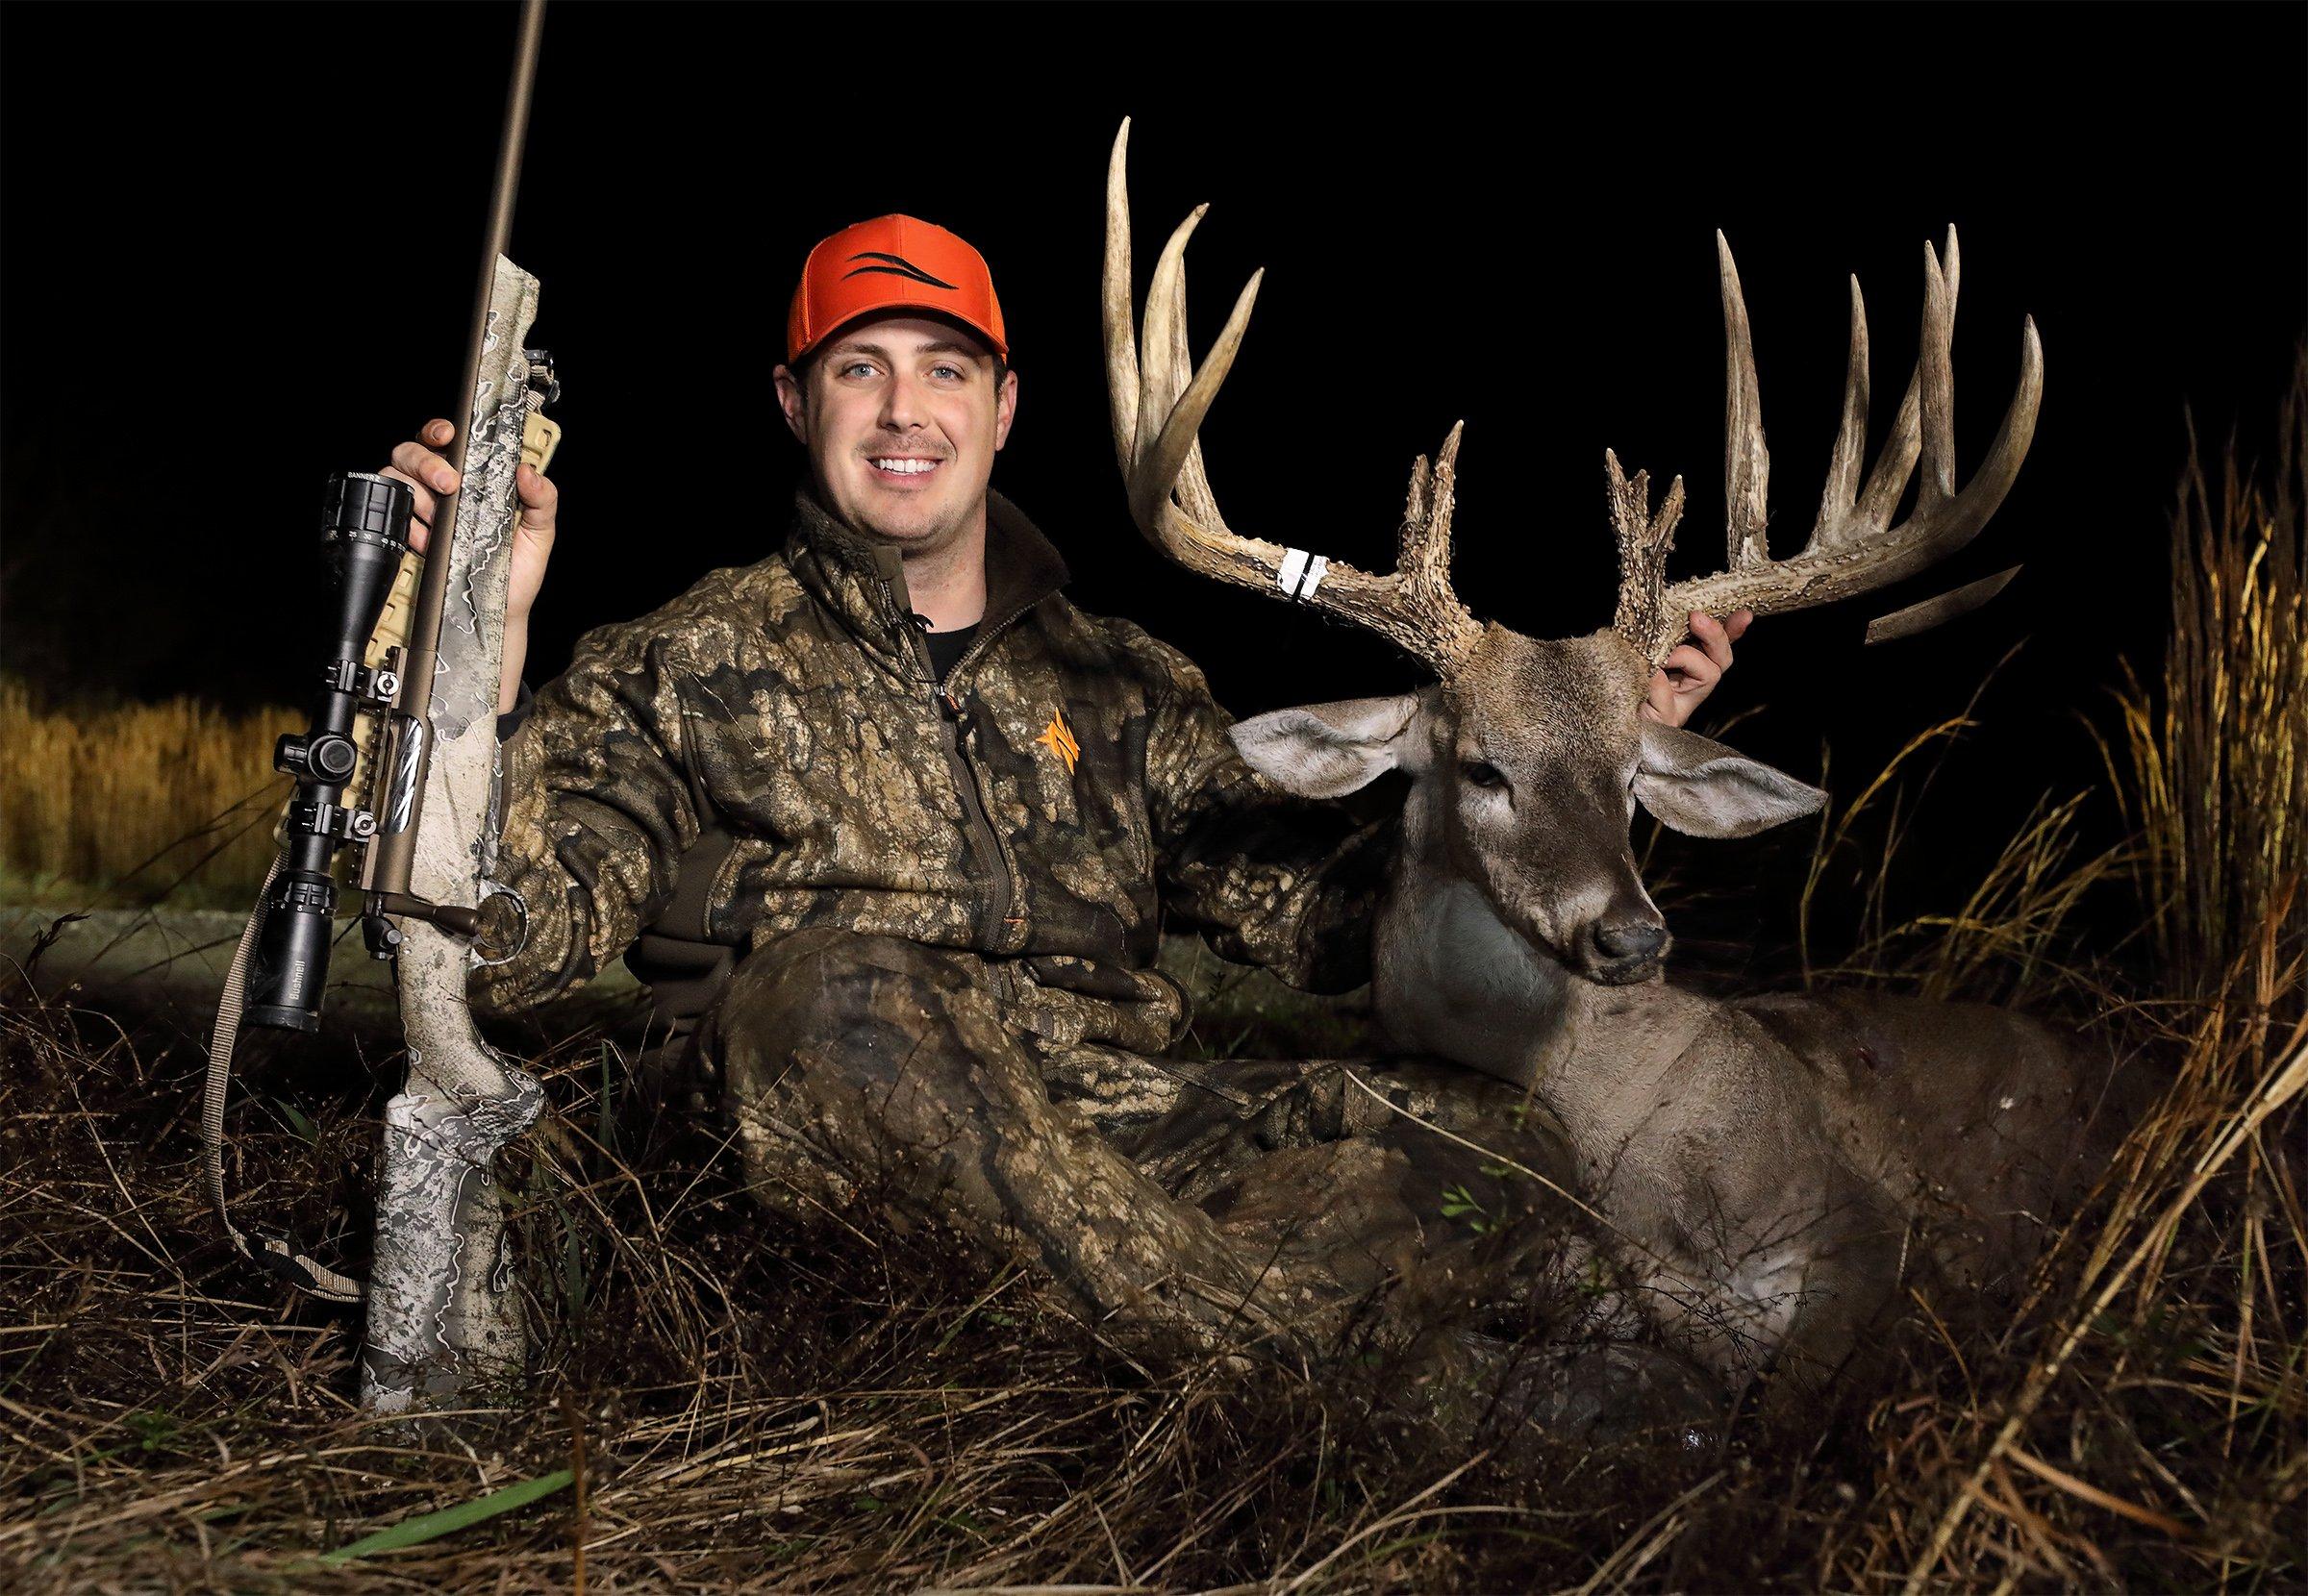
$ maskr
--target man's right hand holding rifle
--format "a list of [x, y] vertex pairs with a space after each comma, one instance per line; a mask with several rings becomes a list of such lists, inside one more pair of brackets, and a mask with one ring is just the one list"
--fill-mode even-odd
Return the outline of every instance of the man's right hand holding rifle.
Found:
[[[558, 486], [525, 462], [516, 469], [515, 486], [521, 503], [510, 573], [504, 636], [503, 685], [499, 705], [500, 714], [512, 711], [517, 700], [527, 645], [527, 623], [542, 582], [553, 542], [559, 497]], [[399, 444], [382, 474], [409, 484], [414, 502], [409, 543], [416, 554], [425, 554], [437, 503], [435, 495], [453, 493], [460, 484], [455, 468], [438, 450], [447, 448], [456, 435], [453, 423], [437, 417], [419, 429], [419, 438]]]

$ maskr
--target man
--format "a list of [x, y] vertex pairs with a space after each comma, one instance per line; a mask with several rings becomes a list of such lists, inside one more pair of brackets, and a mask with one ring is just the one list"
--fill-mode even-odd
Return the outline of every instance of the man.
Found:
[[[1407, 1333], [1467, 1297], [1478, 1267], [1502, 1281], [1552, 1243], [1549, 1226], [1463, 1225], [1442, 1211], [1487, 1160], [1433, 1126], [1560, 1178], [1568, 1164], [1512, 1088], [1434, 1065], [1357, 1069], [1365, 1093], [1335, 1064], [1195, 1065], [1167, 1059], [1187, 1019], [1183, 993], [1154, 966], [1166, 917], [1300, 987], [1341, 991], [1368, 979], [1368, 922], [1393, 832], [1280, 793], [1243, 764], [1198, 670], [1132, 623], [1085, 615], [1065, 600], [1059, 552], [989, 481], [1016, 416], [1019, 387], [988, 267], [975, 249], [941, 228], [892, 214], [841, 230], [811, 252], [793, 300], [777, 394], [811, 465], [782, 551], [748, 568], [715, 572], [650, 617], [592, 632], [508, 739], [502, 876], [530, 905], [531, 936], [514, 961], [480, 974], [479, 996], [515, 1006], [581, 983], [640, 939], [664, 1001], [703, 1013], [690, 1055], [733, 1118], [748, 1171], [765, 1201], [801, 1213], [872, 1190], [899, 1216], [949, 1222], [989, 1249], [1038, 1267], [1077, 1312], [1317, 1353], [1359, 1313]], [[555, 488], [525, 467], [501, 709], [515, 708], [526, 631], [558, 518]], [[1704, 619], [1652, 687], [1655, 713], [1679, 725], [1714, 686], [1745, 617]], [[391, 460], [429, 519], [433, 490], [453, 486], [438, 420]]]

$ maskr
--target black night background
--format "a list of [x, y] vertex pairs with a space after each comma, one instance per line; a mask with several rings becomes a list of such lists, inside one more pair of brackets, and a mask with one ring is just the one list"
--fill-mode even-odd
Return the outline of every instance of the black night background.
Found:
[[[2033, 316], [2045, 365], [2041, 419], [2016, 487], [1969, 549], [1888, 593], [1757, 622], [1695, 728], [1869, 809], [1729, 844], [1637, 834], [1687, 981], [1712, 994], [1840, 981], [2013, 1005], [2103, 1035], [2186, 1088], [2008, 1332], [1931, 1327], [1880, 1405], [1791, 1445], [1533, 1459], [1483, 1449], [1465, 1478], [1332, 1437], [1333, 1396], [1274, 1377], [1245, 1406], [1082, 1343], [1072, 1321], [977, 1281], [908, 1274], [937, 1238], [780, 1250], [703, 1160], [656, 1262], [628, 1248], [648, 1184], [594, 1144], [536, 1152], [528, 1223], [550, 1225], [551, 1387], [478, 1472], [489, 1487], [570, 1466], [579, 1493], [399, 1558], [414, 1584], [581, 1590], [589, 1533], [610, 1579], [874, 1589], [1032, 1578], [1103, 1588], [1763, 1587], [2297, 1587], [2308, 1425], [2300, 1385], [2308, 1233], [2299, 1192], [2297, 1080], [2308, 951], [2308, 558], [2298, 504], [2265, 520], [2273, 556], [2175, 641], [2174, 503], [2193, 428], [2217, 495], [2223, 451], [2272, 481], [2308, 334], [2308, 5], [767, 5], [555, 0], [544, 39], [511, 257], [542, 282], [535, 332], [563, 378], [560, 539], [531, 630], [529, 681], [557, 674], [581, 636], [778, 549], [803, 463], [770, 383], [805, 252], [845, 223], [901, 211], [955, 229], [990, 261], [1022, 391], [994, 480], [1064, 550], [1083, 610], [1131, 617], [1194, 658], [1234, 713], [1407, 689], [1418, 669], [1376, 637], [1169, 567], [1130, 524], [1110, 436], [1097, 303], [1107, 151], [1127, 114], [1139, 290], [1168, 229], [1208, 201], [1187, 260], [1197, 358], [1253, 269], [1267, 274], [1242, 352], [1201, 434], [1215, 491], [1235, 529], [1385, 570], [1412, 464], [1461, 420], [1455, 587], [1476, 615], [1546, 636], [1606, 625], [1616, 584], [1602, 456], [1688, 486], [1672, 577], [1723, 561], [1723, 338], [1714, 233], [1734, 249], [1755, 334], [1776, 554], [1811, 528], [1843, 398], [1849, 276], [1863, 284], [1873, 349], [1870, 464], [1914, 365], [1926, 243], [1961, 235], [1953, 400], [1960, 485], [1994, 437]], [[350, 1316], [281, 1309], [211, 1235], [194, 1182], [192, 1096], [214, 979], [116, 1012], [45, 927], [87, 906], [87, 945], [156, 908], [226, 950], [267, 857], [269, 728], [228, 719], [305, 703], [320, 658], [319, 495], [456, 402], [516, 9], [506, 3], [0, 3], [0, 1284], [31, 1328], [0, 1327], [0, 1586], [20, 1554], [65, 1585], [300, 1583], [303, 1553], [478, 1492], [447, 1452], [305, 1472], [273, 1463], [353, 1435]], [[236, 1182], [352, 1254], [369, 1232], [370, 1144], [399, 1036], [372, 1014], [331, 1076], [284, 1040], [235, 1092]], [[1994, 603], [1922, 636], [1864, 649], [1869, 619], [2014, 564], [2025, 568]], [[773, 1401], [651, 1430], [685, 1382], [818, 1404], [808, 1459]], [[612, 1144], [607, 1044], [551, 1080], [564, 1122]], [[1216, 1058], [1253, 1057], [1296, 1020], [1217, 1002], [1192, 1039]], [[2138, 707], [2255, 672], [2256, 686], [2160, 721]], [[127, 811], [163, 787], [233, 807], [186, 821]], [[668, 1446], [738, 1472], [645, 1474]], [[2280, 630], [2245, 637], [2252, 580]], [[588, 1531], [585, 1434], [606, 1494]], [[951, 1392], [1001, 1392], [955, 1423]]]
[[[2015, 638], [2033, 638], [2011, 684], [2032, 721], [2090, 701], [2120, 654], [2150, 654], [2164, 623], [2166, 515], [2190, 405], [2206, 435], [2266, 426], [2308, 311], [2301, 12], [2297, 7], [1280, 8], [819, 9], [575, 4], [551, 19], [513, 253], [544, 283], [539, 335], [564, 370], [563, 537], [535, 627], [533, 664], [549, 675], [584, 628], [642, 612], [708, 570], [772, 550], [799, 463], [769, 387], [793, 278], [811, 242], [848, 221], [896, 209], [943, 221], [988, 254], [1012, 326], [1022, 411], [995, 479], [1066, 551], [1085, 608], [1134, 616], [1202, 661], [1238, 713], [1408, 681], [1383, 645], [1164, 568], [1123, 514], [1105, 416], [1095, 306], [1104, 157], [1120, 115], [1134, 116], [1133, 189], [1141, 258], [1193, 203], [1212, 204], [1189, 258], [1199, 349], [1254, 266], [1268, 272], [1245, 350], [1206, 431], [1214, 480], [1234, 525], [1367, 563], [1389, 560], [1409, 464], [1465, 417], [1457, 582], [1479, 613], [1538, 633], [1582, 633], [1607, 620], [1613, 580], [1600, 455], [1689, 483], [1678, 570], [1719, 560], [1721, 345], [1712, 231], [1737, 251], [1752, 312], [1782, 546], [1810, 525], [1842, 388], [1846, 274], [1868, 291], [1880, 439], [1913, 358], [1922, 243], [1957, 224], [1966, 257], [1956, 340], [1959, 470], [1976, 462], [2012, 393], [2022, 315], [2036, 316], [2047, 364], [2042, 424], [2018, 487], [1964, 561], [1892, 600], [2024, 561], [2029, 569], [1995, 605], [1938, 636], [1861, 654], [1864, 603], [1764, 624], [1717, 710], [1766, 702], [1791, 745], [1919, 720], [1965, 693]], [[453, 5], [11, 6], [6, 12], [6, 646], [9, 667], [59, 687], [293, 703], [309, 667], [293, 623], [311, 593], [315, 493], [327, 470], [371, 467], [422, 418], [449, 408], [498, 113], [511, 12]]]

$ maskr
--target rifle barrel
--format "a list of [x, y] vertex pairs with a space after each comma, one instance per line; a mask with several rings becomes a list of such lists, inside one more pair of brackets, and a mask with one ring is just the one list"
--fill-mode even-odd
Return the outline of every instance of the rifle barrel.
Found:
[[[428, 720], [453, 542], [473, 428], [472, 405], [484, 356], [496, 262], [508, 247], [522, 163], [546, 0], [523, 0], [514, 68], [507, 100], [485, 245], [481, 261], [456, 415], [461, 417], [450, 459], [462, 486], [459, 493], [438, 496], [421, 577], [411, 621], [408, 656], [399, 709], [426, 732], [419, 744], [414, 781], [420, 803], [432, 750]], [[414, 826], [378, 836], [371, 845], [377, 858], [369, 881], [372, 891], [406, 893], [416, 841]]]

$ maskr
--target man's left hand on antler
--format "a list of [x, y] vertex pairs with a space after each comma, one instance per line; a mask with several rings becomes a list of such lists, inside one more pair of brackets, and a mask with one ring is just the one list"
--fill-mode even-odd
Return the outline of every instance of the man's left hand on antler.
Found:
[[1683, 727], [1711, 693], [1733, 662], [1733, 646], [1754, 618], [1751, 611], [1742, 609], [1720, 620], [1695, 610], [1689, 617], [1693, 640], [1681, 644], [1668, 654], [1648, 684], [1643, 713], [1672, 726]]

